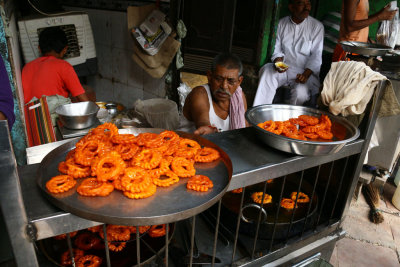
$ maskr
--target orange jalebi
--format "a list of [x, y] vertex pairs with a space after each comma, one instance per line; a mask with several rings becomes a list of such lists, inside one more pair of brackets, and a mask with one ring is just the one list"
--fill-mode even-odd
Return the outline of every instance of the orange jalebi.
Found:
[[205, 192], [209, 190], [209, 189], [213, 187], [213, 183], [207, 176], [201, 175], [196, 175], [188, 179], [187, 186], [187, 188], [191, 190]]
[[74, 158], [75, 153], [76, 149], [73, 149], [67, 153], [65, 160], [67, 160], [71, 158]]
[[252, 199], [255, 203], [262, 204], [260, 203], [264, 204], [271, 203], [272, 201], [272, 196], [270, 195], [265, 193], [263, 199], [263, 192], [254, 192], [251, 196]]
[[92, 233], [86, 232], [82, 232], [75, 238], [74, 243], [77, 248], [84, 250], [88, 250], [92, 249], [96, 247], [100, 244], [101, 240], [97, 236]]
[[159, 135], [163, 140], [165, 142], [174, 142], [178, 140], [179, 139], [179, 135], [172, 131], [164, 131], [159, 134]]
[[137, 193], [133, 193], [126, 191], [123, 192], [123, 194], [129, 198], [136, 199], [146, 198], [151, 196], [155, 194], [156, 190], [156, 185], [152, 184], [150, 184], [148, 188], [144, 191]]
[[156, 190], [156, 185], [152, 184], [150, 184], [150, 186], [144, 191], [137, 193], [132, 193], [128, 191], [123, 191], [123, 194], [127, 197], [133, 199], [140, 199], [149, 197], [155, 194]]
[[136, 137], [134, 135], [130, 134], [118, 134], [111, 137], [111, 142], [115, 143], [116, 144], [131, 144], [136, 142]]
[[113, 241], [115, 242], [108, 242], [108, 247], [111, 251], [118, 252], [122, 250], [126, 247], [126, 242], [117, 242]]
[[325, 130], [320, 130], [322, 131], [317, 131], [316, 133], [319, 137], [323, 139], [330, 140], [333, 138], [333, 134], [329, 131]]
[[117, 151], [120, 155], [123, 160], [128, 160], [132, 159], [135, 154], [139, 151], [139, 147], [134, 144], [120, 144], [115, 147], [115, 151]]
[[114, 190], [114, 186], [111, 183], [99, 181], [98, 179], [94, 178], [87, 178], [78, 186], [77, 191], [80, 195], [87, 196], [106, 196], [110, 194]]
[[128, 241], [130, 238], [131, 231], [130, 230], [127, 226], [113, 225], [107, 225], [107, 240], [110, 241]]
[[258, 124], [259, 127], [265, 130], [270, 131], [274, 129], [275, 127], [275, 122], [271, 120], [269, 120]]
[[[76, 143], [76, 148], [68, 152], [65, 161], [59, 163], [59, 172], [66, 174], [72, 178], [87, 178], [77, 186], [77, 193], [86, 196], [107, 196], [115, 189], [120, 190], [126, 197], [137, 199], [149, 197], [155, 193], [157, 186], [165, 187], [177, 183], [180, 177], [193, 177], [196, 173], [195, 162], [210, 162], [220, 157], [219, 152], [212, 148], [207, 147], [201, 148], [200, 144], [193, 140], [181, 137], [173, 131], [164, 131], [159, 134], [151, 133], [141, 133], [136, 137], [131, 134], [119, 134], [116, 126], [110, 123], [106, 123], [91, 130]], [[75, 182], [67, 187], [61, 181], [56, 190], [63, 192], [75, 186]], [[202, 186], [196, 185], [195, 190], [206, 190]]]
[[96, 175], [98, 180], [101, 181], [105, 182], [105, 181], [117, 179], [118, 177], [124, 173], [125, 168], [126, 164], [125, 163], [122, 159], [119, 153], [115, 151], [111, 151], [100, 158], [98, 162], [92, 162], [97, 164], [94, 167], [92, 164], [92, 169], [95, 168]]
[[76, 182], [71, 176], [67, 175], [59, 175], [52, 178], [46, 183], [46, 187], [49, 192], [54, 193], [60, 193], [65, 192], [69, 190], [75, 186]]
[[66, 161], [63, 161], [59, 163], [58, 168], [59, 172], [63, 174], [67, 174], [68, 172], [68, 167], [65, 162]]
[[171, 167], [172, 171], [180, 177], [184, 178], [194, 176], [196, 172], [195, 168], [194, 167], [194, 162], [183, 157], [176, 157], [172, 160], [171, 165]]
[[291, 195], [291, 199], [294, 201], [296, 201], [296, 197], [297, 198], [297, 202], [300, 203], [308, 203], [310, 200], [308, 195], [304, 193], [300, 192], [299, 191], [298, 198], [297, 196], [297, 192], [292, 192]]
[[83, 166], [79, 164], [74, 161], [74, 158], [68, 158], [70, 159], [66, 160], [67, 172], [68, 175], [73, 177], [74, 178], [78, 179], [79, 178], [83, 178], [89, 176], [91, 172], [91, 170], [89, 166]]
[[196, 141], [190, 139], [182, 138], [179, 143], [177, 150], [175, 151], [174, 156], [183, 157], [190, 159], [194, 157], [197, 153], [198, 150], [202, 148], [201, 147]]
[[156, 167], [160, 164], [162, 157], [162, 155], [158, 150], [144, 149], [132, 158], [132, 165], [135, 165], [145, 169], [152, 169]]
[[141, 133], [137, 136], [136, 140], [136, 144], [140, 146], [145, 146], [146, 142], [151, 141], [149, 140], [155, 139], [157, 138], [157, 134], [153, 133]]
[[150, 139], [144, 141], [144, 146], [148, 148], [155, 148], [159, 147], [163, 145], [164, 141], [162, 137], [158, 135], [155, 136], [157, 137]]
[[146, 190], [151, 183], [152, 182], [147, 173], [145, 170], [138, 167], [130, 167], [125, 169], [125, 173], [121, 178], [121, 186], [124, 191], [128, 191], [132, 193], [138, 193]]
[[153, 179], [153, 183], [158, 186], [163, 187], [167, 187], [178, 182], [179, 181], [179, 177], [173, 172], [171, 171], [167, 171], [163, 174], [169, 178], [160, 177], [156, 178]]
[[[292, 199], [286, 198], [282, 198], [280, 205], [282, 207], [288, 210], [294, 209], [295, 205], [295, 203]], [[296, 207], [297, 209], [297, 206]]]
[[166, 232], [166, 225], [164, 224], [160, 225], [155, 225], [151, 226], [151, 227], [148, 232], [149, 236], [154, 238], [156, 237], [160, 237], [165, 236]]
[[237, 194], [242, 193], [243, 192], [243, 188], [238, 188], [233, 190], [230, 192]]
[[75, 162], [84, 166], [90, 166], [92, 159], [104, 149], [104, 144], [100, 142], [92, 140], [90, 140], [86, 142], [81, 146], [76, 148], [76, 151], [74, 156]]
[[220, 156], [219, 152], [216, 149], [208, 147], [204, 147], [199, 150], [198, 151], [194, 158], [195, 160], [195, 162], [211, 162], [219, 158]]
[[[306, 124], [309, 125], [315, 125], [319, 123], [319, 119], [316, 117], [311, 116], [307, 115], [300, 115], [298, 118]], [[303, 126], [302, 124], [301, 126]]]
[[170, 170], [170, 165], [173, 159], [173, 157], [169, 156], [165, 156], [167, 157], [163, 157], [160, 163], [158, 168], [155, 168], [148, 171], [149, 174], [153, 179], [156, 178], [160, 177], [160, 175], [164, 174], [168, 171]]
[[97, 267], [101, 265], [102, 261], [103, 260], [99, 257], [94, 255], [86, 255], [78, 259], [76, 263], [76, 267]]
[[[71, 255], [69, 250], [66, 250], [61, 256], [60, 262], [62, 266], [71, 266], [72, 264], [72, 260]], [[83, 255], [84, 257], [84, 251], [79, 249], [74, 248], [72, 249], [73, 253], [74, 261], [77, 262]]]
[[119, 134], [118, 131], [118, 129], [114, 124], [110, 123], [105, 123], [99, 126], [94, 129], [93, 129], [92, 133], [96, 135], [97, 134], [104, 134], [110, 138], [111, 138], [114, 136]]
[[112, 181], [112, 185], [114, 186], [114, 189], [118, 190], [123, 191], [122, 185], [121, 182], [121, 177], [118, 178]]

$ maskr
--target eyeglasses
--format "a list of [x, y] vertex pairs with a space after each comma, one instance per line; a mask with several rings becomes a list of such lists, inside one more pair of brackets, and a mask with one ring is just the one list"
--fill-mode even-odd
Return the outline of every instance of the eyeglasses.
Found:
[[218, 75], [213, 75], [213, 78], [216, 82], [221, 84], [222, 83], [226, 80], [227, 80], [227, 83], [232, 86], [236, 84], [238, 81], [238, 79], [232, 78], [223, 77]]

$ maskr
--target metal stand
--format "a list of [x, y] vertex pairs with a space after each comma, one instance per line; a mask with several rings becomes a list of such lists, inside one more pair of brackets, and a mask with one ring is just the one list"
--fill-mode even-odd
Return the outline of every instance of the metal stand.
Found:
[[[316, 250], [322, 249], [319, 245], [324, 239], [328, 240], [324, 244], [333, 244], [340, 236], [340, 221], [347, 212], [360, 173], [376, 119], [385, 82], [376, 89], [375, 101], [370, 108], [361, 129], [362, 135], [359, 139], [347, 144], [337, 153], [316, 157], [304, 157], [278, 151], [262, 144], [255, 135], [253, 129], [247, 128], [210, 135], [205, 137], [216, 144], [228, 154], [232, 162], [233, 174], [228, 191], [262, 182], [312, 168], [328, 163], [333, 166], [336, 161], [350, 157], [354, 160], [348, 174], [341, 174], [341, 181], [348, 181], [342, 191], [346, 192], [343, 203], [333, 219], [336, 203], [333, 204], [332, 213], [327, 220], [328, 224], [316, 224], [312, 234], [288, 243], [280, 249], [268, 251], [263, 257], [245, 259], [249, 263], [245, 266], [257, 266], [280, 259], [291, 253], [300, 261], [310, 253], [314, 256]], [[16, 260], [18, 266], [39, 266], [34, 248], [33, 241], [51, 237], [61, 234], [79, 230], [98, 225], [103, 223], [87, 220], [58, 209], [45, 198], [36, 183], [36, 173], [39, 166], [38, 164], [19, 167], [18, 172], [11, 145], [6, 121], [0, 121], [0, 167], [3, 173], [0, 182], [0, 195], [1, 205]], [[218, 251], [216, 247], [216, 239], [218, 235], [218, 226], [215, 226], [215, 239], [210, 241], [209, 246], [213, 248], [213, 258]], [[309, 252], [300, 255], [300, 248], [310, 247]], [[233, 254], [236, 249], [237, 232], [234, 243]], [[328, 186], [324, 190], [328, 192]], [[323, 198], [321, 204], [325, 203]]]

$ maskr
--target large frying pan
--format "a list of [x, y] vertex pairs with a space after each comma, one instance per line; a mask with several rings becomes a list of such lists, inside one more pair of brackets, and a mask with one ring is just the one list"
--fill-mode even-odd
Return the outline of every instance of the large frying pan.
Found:
[[[280, 207], [278, 203], [283, 182], [283, 178], [277, 178], [267, 185], [266, 193], [272, 195], [272, 203], [264, 204], [262, 208], [261, 222], [259, 230], [259, 238], [266, 239], [271, 239], [274, 228], [275, 221], [278, 210], [279, 211], [276, 224], [274, 239], [283, 239], [287, 237], [288, 232], [293, 212]], [[242, 214], [239, 232], [252, 236], [255, 235], [260, 208], [260, 205], [253, 202], [250, 195], [255, 192], [262, 192], [264, 187], [264, 183], [248, 186], [245, 191], [244, 201], [242, 209]], [[297, 234], [302, 231], [309, 207], [311, 205], [309, 214], [306, 222], [308, 226], [314, 222], [315, 217], [318, 205], [318, 198], [315, 192], [311, 203], [298, 203], [298, 207], [294, 211], [294, 215], [292, 225], [290, 229], [289, 237]], [[237, 194], [230, 192], [223, 196], [222, 203], [221, 220], [224, 225], [233, 230], [236, 228], [236, 222], [240, 207], [241, 194]], [[291, 193], [298, 190], [299, 177], [292, 176], [286, 179], [283, 193], [283, 197], [289, 198]], [[303, 180], [300, 191], [311, 197], [313, 189], [309, 183]]]

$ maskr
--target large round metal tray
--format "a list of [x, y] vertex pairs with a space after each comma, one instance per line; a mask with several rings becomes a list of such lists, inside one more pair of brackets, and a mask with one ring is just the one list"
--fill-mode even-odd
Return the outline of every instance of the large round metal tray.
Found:
[[37, 183], [44, 193], [44, 194], [53, 204], [66, 211], [83, 218], [104, 223], [123, 225], [142, 225], [161, 224], [181, 220], [197, 214], [207, 209], [219, 200], [223, 195], [227, 189], [232, 175], [232, 164], [227, 154], [215, 144], [199, 136], [181, 132], [177, 132], [181, 137], [188, 138], [195, 140], [201, 145], [215, 148], [220, 152], [221, 158], [216, 161], [209, 163], [195, 163], [196, 173], [208, 176], [214, 182], [214, 187], [210, 190], [206, 192], [198, 192], [186, 189], [187, 178], [180, 179], [178, 183], [166, 188], [157, 187], [157, 192], [152, 196], [148, 198], [137, 200], [130, 199], [126, 197], [119, 191], [113, 191], [108, 197], [85, 197], [76, 193], [76, 188], [83, 179], [79, 179], [77, 185], [72, 189], [65, 193], [55, 194], [48, 192], [45, 186], [46, 182], [54, 176], [59, 174], [58, 169], [58, 164], [65, 159], [67, 153], [74, 148], [78, 140], [74, 140], [58, 147], [49, 153], [41, 162], [38, 170], [37, 179]]
[[382, 56], [386, 54], [390, 49], [391, 51], [391, 47], [383, 45], [362, 42], [350, 41], [342, 41], [340, 43], [342, 47], [345, 52], [354, 53], [362, 55], [375, 56]]
[[[248, 122], [254, 127], [259, 138], [268, 145], [279, 150], [300, 155], [306, 155], [311, 156], [331, 154], [339, 151], [345, 144], [358, 138], [360, 134], [358, 128], [344, 118], [331, 115], [333, 114], [316, 109], [307, 107], [290, 105], [280, 105], [270, 104], [268, 105], [261, 105], [250, 108], [245, 115]], [[332, 122], [332, 131], [334, 135], [333, 141], [328, 142], [320, 141], [306, 141], [294, 139], [279, 135], [274, 134], [263, 129], [257, 126], [257, 124], [268, 120], [283, 121], [303, 115], [320, 116], [322, 113], [328, 116]]]

